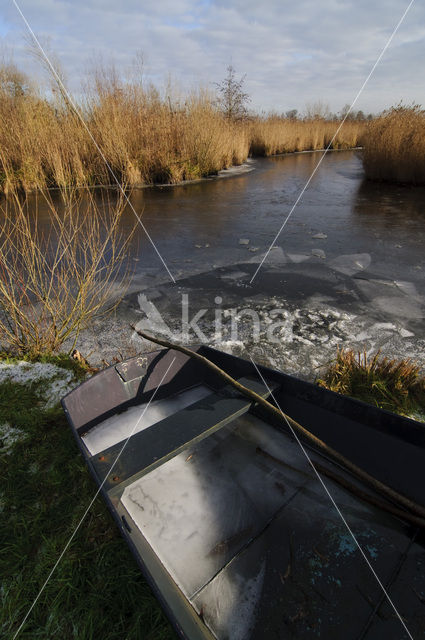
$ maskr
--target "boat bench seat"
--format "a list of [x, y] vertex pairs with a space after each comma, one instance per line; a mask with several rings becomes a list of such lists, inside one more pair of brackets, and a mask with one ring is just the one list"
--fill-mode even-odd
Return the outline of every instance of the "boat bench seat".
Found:
[[[250, 410], [255, 402], [238, 392], [234, 387], [228, 385], [181, 410], [134, 434], [126, 441], [119, 442], [90, 458], [96, 474], [107, 491], [119, 486], [120, 492], [129, 484], [175, 456], [185, 449], [207, 437]], [[238, 382], [254, 391], [264, 398], [268, 397], [270, 392], [261, 380], [243, 376]], [[279, 386], [275, 383], [268, 383], [272, 392]]]

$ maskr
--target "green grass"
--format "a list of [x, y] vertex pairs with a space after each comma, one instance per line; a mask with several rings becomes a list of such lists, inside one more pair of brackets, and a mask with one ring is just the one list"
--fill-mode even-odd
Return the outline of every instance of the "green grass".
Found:
[[[12, 638], [95, 493], [96, 487], [88, 472], [60, 406], [45, 410], [40, 402], [40, 390], [37, 384], [27, 386], [3, 381], [0, 385], [0, 426], [6, 422], [25, 433], [11, 449], [0, 447], [1, 484], [0, 489], [0, 532], [1, 546], [0, 555], [1, 595], [0, 635]], [[95, 502], [30, 615], [19, 637], [28, 638], [88, 640], [94, 638], [105, 640], [168, 640], [176, 637], [150, 590], [100, 497]], [[76, 379], [84, 373], [70, 361], [61, 356], [48, 358], [49, 362], [75, 370]]]
[[406, 416], [425, 421], [425, 378], [421, 373], [421, 367], [408, 359], [396, 360], [385, 357], [378, 351], [375, 355], [367, 356], [366, 352], [355, 352], [351, 350], [339, 349], [335, 359], [329, 366], [322, 379], [317, 380], [318, 384], [333, 391], [355, 398], [384, 409]]

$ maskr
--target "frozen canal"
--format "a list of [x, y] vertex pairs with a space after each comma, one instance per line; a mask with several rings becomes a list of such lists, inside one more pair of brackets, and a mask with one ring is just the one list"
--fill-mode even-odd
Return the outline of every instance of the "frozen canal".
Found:
[[[127, 326], [135, 321], [149, 331], [169, 331], [169, 336], [189, 342], [206, 342], [312, 379], [320, 366], [334, 356], [338, 345], [382, 351], [390, 356], [411, 356], [425, 364], [424, 298], [425, 246], [425, 189], [365, 182], [359, 152], [329, 152], [255, 279], [250, 280], [320, 157], [320, 153], [300, 154], [257, 160], [249, 164], [248, 170], [230, 177], [181, 186], [146, 189], [133, 192], [132, 201], [177, 282], [173, 283], [141, 230], [131, 248], [135, 271], [129, 293], [114, 318], [98, 323], [95, 331], [82, 337], [79, 348], [95, 362], [119, 353], [123, 356], [142, 348]], [[130, 226], [132, 213], [128, 210], [124, 223]], [[199, 320], [182, 326], [182, 319], [190, 323], [199, 312]]]

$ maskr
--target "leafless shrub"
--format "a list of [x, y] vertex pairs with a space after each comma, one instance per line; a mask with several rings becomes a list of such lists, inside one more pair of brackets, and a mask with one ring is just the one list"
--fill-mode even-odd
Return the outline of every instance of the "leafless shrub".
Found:
[[72, 339], [74, 347], [81, 330], [95, 318], [112, 310], [123, 296], [128, 280], [128, 264], [126, 254], [132, 233], [124, 238], [119, 225], [124, 207], [123, 199], [119, 198], [115, 206], [105, 203], [98, 205], [90, 193], [79, 194], [71, 191], [63, 194], [63, 207], [59, 209], [48, 194], [43, 193], [43, 222], [40, 217], [40, 207], [32, 208], [15, 193], [0, 204], [2, 227], [0, 233], [0, 340], [2, 348], [22, 354], [36, 355], [58, 351], [64, 341]]

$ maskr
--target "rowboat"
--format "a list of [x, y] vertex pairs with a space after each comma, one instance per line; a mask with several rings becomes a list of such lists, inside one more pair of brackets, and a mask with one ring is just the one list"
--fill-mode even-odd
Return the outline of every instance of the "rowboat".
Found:
[[[241, 394], [198, 361], [173, 349], [160, 349], [113, 365], [84, 382], [61, 401], [80, 449], [121, 532], [180, 638], [191, 640], [245, 640], [303, 638], [386, 640], [425, 636], [425, 558], [423, 529], [364, 500], [341, 484], [342, 477], [362, 491], [362, 483], [309, 442], [297, 438], [287, 424], [270, 416], [259, 403]], [[284, 373], [261, 366], [203, 345], [194, 349], [231, 375], [237, 381], [275, 404], [327, 444], [373, 476], [420, 505], [425, 505], [425, 425], [334, 393]], [[328, 472], [318, 477], [316, 466]]]

